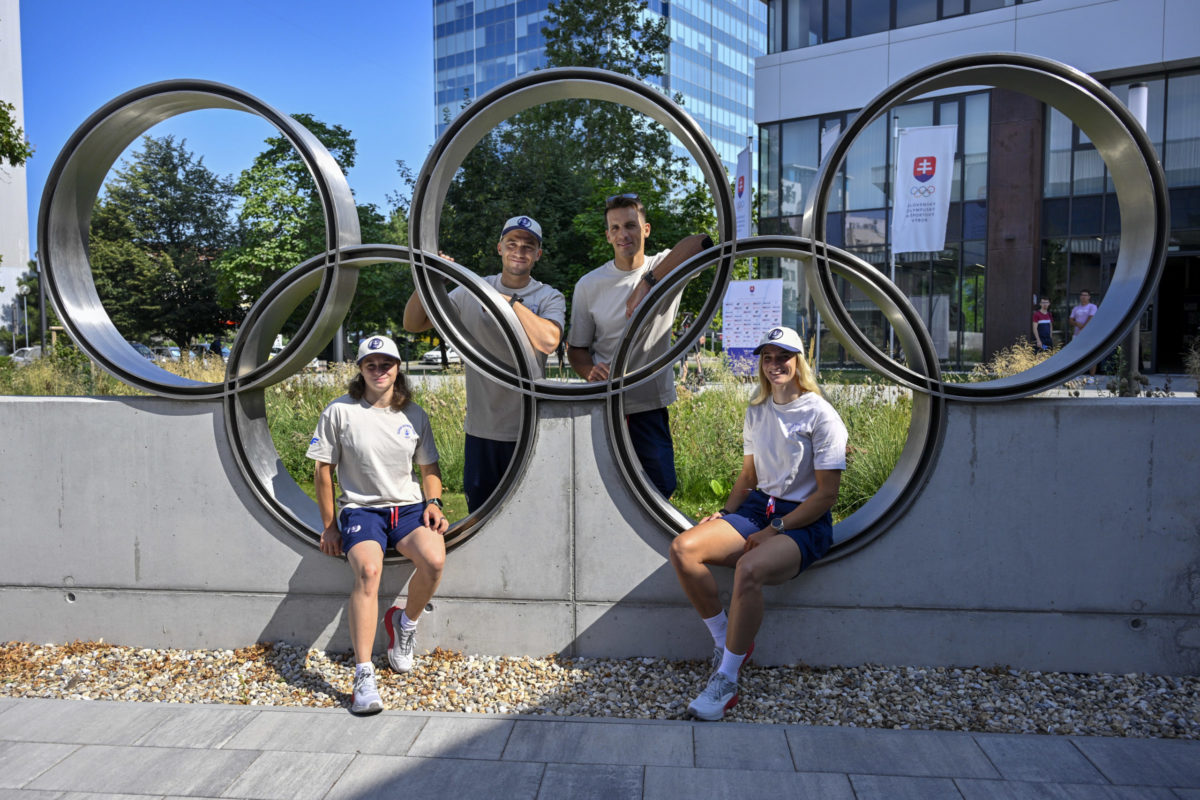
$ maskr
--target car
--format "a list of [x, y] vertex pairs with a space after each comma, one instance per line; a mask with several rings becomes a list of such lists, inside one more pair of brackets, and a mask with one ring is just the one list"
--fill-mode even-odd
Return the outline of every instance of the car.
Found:
[[158, 346], [152, 349], [157, 361], [179, 361], [181, 357], [181, 352], [179, 347], [171, 346]]
[[228, 360], [229, 348], [222, 344], [218, 343], [199, 343], [191, 346], [189, 350], [192, 356], [196, 358], [214, 357], [219, 357], [223, 360]]
[[41, 357], [42, 353], [42, 346], [31, 346], [20, 348], [13, 352], [10, 359], [17, 365], [26, 365]]
[[[442, 357], [441, 350], [435, 348], [424, 353], [420, 359], [420, 363], [424, 365], [442, 365]], [[462, 359], [452, 347], [446, 346], [446, 359], [449, 364], [460, 364]]]
[[139, 342], [128, 342], [131, 347], [140, 355], [146, 359], [151, 361], [155, 360], [155, 355], [147, 346]]

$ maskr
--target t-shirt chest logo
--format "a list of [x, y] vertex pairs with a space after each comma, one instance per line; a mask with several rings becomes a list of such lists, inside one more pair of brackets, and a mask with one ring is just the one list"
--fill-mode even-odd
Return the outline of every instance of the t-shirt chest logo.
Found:
[[397, 430], [397, 435], [407, 440], [416, 438], [417, 435], [414, 428], [409, 424], [402, 424]]

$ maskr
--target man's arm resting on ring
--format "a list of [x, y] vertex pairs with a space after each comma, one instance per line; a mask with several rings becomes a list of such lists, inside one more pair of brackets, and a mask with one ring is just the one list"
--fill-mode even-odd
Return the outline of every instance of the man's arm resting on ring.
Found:
[[420, 300], [418, 292], [414, 291], [406, 303], [403, 316], [403, 326], [407, 331], [415, 333], [429, 330], [433, 326]]
[[520, 322], [531, 345], [536, 350], [547, 355], [553, 353], [557, 347], [562, 335], [562, 330], [556, 322], [542, 317], [532, 311], [521, 302], [510, 304]]

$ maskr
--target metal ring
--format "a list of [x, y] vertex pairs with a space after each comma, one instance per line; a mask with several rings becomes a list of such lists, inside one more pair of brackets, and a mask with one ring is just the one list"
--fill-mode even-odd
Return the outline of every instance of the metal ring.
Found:
[[921, 374], [894, 360], [857, 328], [837, 292], [825, 259], [804, 256], [805, 271], [816, 305], [843, 346], [864, 364], [908, 388], [945, 397], [977, 402], [1000, 401], [1027, 396], [1063, 383], [1091, 366], [1121, 342], [1153, 297], [1165, 265], [1169, 235], [1168, 199], [1165, 179], [1151, 141], [1127, 108], [1108, 90], [1085, 73], [1050, 59], [1018, 54], [990, 53], [949, 59], [917, 71], [894, 84], [868, 103], [841, 135], [822, 164], [805, 209], [802, 226], [803, 235], [813, 240], [811, 256], [820, 256], [826, 237], [826, 213], [829, 193], [838, 170], [854, 140], [878, 117], [905, 100], [937, 90], [962, 86], [989, 85], [1029, 95], [1063, 112], [1088, 135], [1110, 171], [1118, 199], [1122, 232], [1116, 267], [1102, 306], [1083, 333], [1052, 357], [1020, 374], [981, 383], [957, 384], [938, 381], [930, 385]]

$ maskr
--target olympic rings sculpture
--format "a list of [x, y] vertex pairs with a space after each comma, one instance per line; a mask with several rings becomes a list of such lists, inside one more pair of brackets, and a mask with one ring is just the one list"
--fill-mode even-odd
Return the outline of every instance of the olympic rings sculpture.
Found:
[[[917, 71], [876, 96], [844, 131], [823, 161], [805, 209], [801, 236], [736, 237], [732, 194], [719, 156], [692, 117], [656, 90], [624, 75], [586, 68], [547, 69], [518, 77], [479, 98], [453, 121], [432, 149], [416, 181], [409, 224], [413, 247], [361, 243], [353, 195], [337, 164], [317, 139], [295, 120], [236, 88], [206, 81], [174, 80], [151, 84], [119, 96], [92, 114], [68, 140], [50, 172], [40, 208], [38, 239], [51, 300], [72, 340], [107, 372], [137, 388], [168, 398], [222, 400], [229, 449], [257, 500], [289, 531], [315, 547], [321, 528], [315, 507], [283, 469], [266, 424], [264, 390], [308, 364], [335, 334], [353, 299], [359, 268], [370, 264], [408, 264], [430, 319], [474, 370], [524, 395], [518, 454], [499, 487], [481, 508], [453, 525], [446, 538], [451, 548], [468, 539], [517, 486], [535, 447], [538, 401], [605, 400], [607, 433], [626, 483], [645, 509], [668, 533], [677, 533], [693, 523], [652, 489], [641, 470], [623, 421], [625, 391], [652, 380], [693, 346], [719, 308], [736, 257], [765, 256], [799, 259], [817, 308], [841, 344], [864, 365], [915, 391], [909, 436], [894, 472], [871, 500], [836, 527], [829, 560], [853, 552], [887, 529], [912, 504], [932, 469], [944, 434], [946, 400], [994, 402], [1024, 397], [1062, 382], [1100, 360], [1131, 329], [1153, 296], [1166, 261], [1168, 224], [1166, 184], [1151, 141], [1117, 98], [1086, 74], [1048, 58], [1002, 53], [954, 58]], [[872, 121], [903, 101], [943, 88], [986, 84], [1024, 92], [1064, 112], [1090, 137], [1112, 174], [1120, 208], [1122, 235], [1117, 264], [1104, 305], [1082, 335], [1054, 357], [1018, 376], [974, 384], [942, 382], [933, 339], [907, 297], [874, 266], [826, 242], [826, 205], [832, 183], [852, 143]], [[569, 97], [622, 103], [664, 125], [692, 155], [709, 185], [717, 213], [718, 243], [686, 261], [655, 287], [631, 318], [605, 383], [567, 384], [535, 379], [534, 354], [512, 310], [475, 274], [436, 255], [439, 213], [455, 172], [478, 141], [506, 118], [535, 105]], [[157, 123], [182, 113], [209, 108], [235, 109], [263, 118], [291, 142], [313, 177], [326, 222], [326, 250], [288, 271], [251, 306], [231, 348], [223, 381], [209, 384], [178, 377], [141, 358], [120, 335], [98, 298], [87, 254], [90, 214], [104, 178], [125, 148]], [[714, 278], [696, 321], [662, 356], [633, 367], [636, 337], [674, 293], [715, 264]], [[881, 309], [903, 346], [905, 364], [886, 354], [855, 326], [834, 284], [835, 273], [856, 287]], [[495, 320], [509, 353], [490, 353], [465, 329], [448, 299], [447, 278], [465, 288]], [[316, 300], [291, 342], [278, 357], [268, 360], [271, 344], [291, 312], [310, 294]]]

